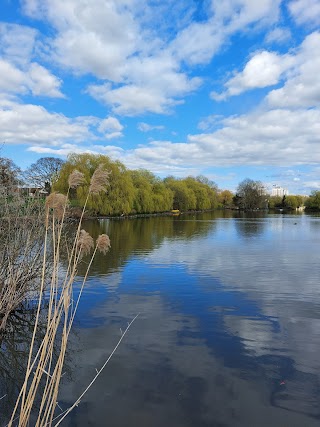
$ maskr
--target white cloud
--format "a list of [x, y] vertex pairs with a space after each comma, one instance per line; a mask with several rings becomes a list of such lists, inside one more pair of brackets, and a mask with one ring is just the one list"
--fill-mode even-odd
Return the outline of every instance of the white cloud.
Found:
[[[91, 74], [104, 81], [100, 84], [91, 84], [88, 88], [88, 93], [99, 101], [112, 107], [113, 111], [118, 114], [133, 115], [151, 112], [160, 114], [170, 112], [174, 106], [182, 102], [182, 98], [198, 88], [202, 82], [198, 77], [190, 78], [185, 69], [185, 64], [197, 65], [209, 62], [225, 41], [234, 33], [242, 30], [247, 31], [254, 26], [274, 23], [278, 18], [280, 0], [261, 0], [257, 2], [246, 0], [227, 0], [223, 2], [211, 1], [211, 10], [207, 10], [207, 18], [200, 22], [191, 22], [191, 16], [196, 10], [194, 2], [184, 1], [178, 5], [176, 1], [170, 0], [164, 4], [156, 2], [140, 2], [136, 0], [97, 0], [90, 2], [80, 2], [76, 0], [23, 0], [24, 10], [29, 16], [45, 19], [55, 28], [55, 37], [47, 40], [50, 55], [56, 62], [78, 74]], [[173, 19], [169, 26], [167, 18], [169, 12]], [[208, 7], [209, 2], [202, 7]]]
[[267, 111], [263, 110], [257, 113], [233, 117], [224, 120], [222, 128], [211, 133], [205, 133], [189, 136], [187, 142], [175, 143], [168, 141], [153, 141], [147, 145], [140, 146], [133, 150], [123, 153], [122, 160], [129, 165], [139, 165], [153, 170], [167, 172], [181, 167], [186, 171], [190, 168], [218, 167], [272, 165], [282, 166], [308, 164], [315, 164], [320, 161], [320, 134], [319, 130], [320, 116], [320, 110], [301, 110], [297, 111], [283, 110], [275, 110]]
[[122, 129], [123, 131], [123, 126], [119, 121], [119, 120], [114, 117], [107, 117], [106, 119], [102, 120], [99, 126], [98, 127], [98, 131], [104, 134], [105, 139], [110, 139], [119, 138], [123, 136]]
[[262, 88], [278, 84], [284, 79], [284, 84], [281, 88], [272, 90], [268, 95], [266, 99], [272, 107], [311, 107], [319, 105], [320, 101], [320, 75], [318, 71], [320, 68], [320, 58], [318, 54], [320, 50], [320, 32], [314, 32], [306, 37], [300, 46], [289, 54], [289, 53], [281, 55], [273, 52], [264, 51], [256, 53], [247, 63], [242, 71], [237, 73], [224, 84], [226, 90], [221, 93], [211, 92], [211, 98], [217, 101], [225, 100], [227, 97], [238, 95], [248, 90], [256, 88]]
[[0, 59], [0, 90], [8, 93], [9, 92], [22, 93], [26, 91], [25, 82], [26, 79], [24, 73], [11, 64], [7, 61]]
[[82, 146], [80, 147], [76, 145], [72, 144], [63, 144], [58, 148], [54, 148], [46, 146], [30, 146], [27, 150], [27, 151], [34, 152], [40, 154], [53, 154], [59, 156], [67, 156], [72, 153], [80, 154], [83, 153], [97, 154], [96, 152], [86, 147]]
[[79, 154], [83, 153], [98, 154], [104, 154], [110, 157], [115, 159], [119, 159], [123, 150], [119, 147], [110, 145], [106, 146], [100, 145], [86, 145], [66, 143], [61, 145], [60, 147], [53, 147], [45, 145], [41, 146], [37, 145], [28, 147], [27, 151], [34, 152], [40, 154], [51, 154], [59, 156], [67, 156], [70, 154], [75, 153]]
[[292, 36], [290, 31], [289, 28], [280, 27], [276, 27], [267, 34], [265, 38], [266, 43], [270, 44], [273, 43], [282, 43], [286, 42], [290, 40]]
[[199, 122], [198, 127], [200, 130], [205, 131], [209, 130], [215, 127], [221, 123], [224, 117], [225, 116], [214, 114], [203, 119]]
[[313, 190], [319, 190], [320, 188], [320, 181], [306, 181], [303, 183], [305, 187], [310, 188]]
[[225, 83], [226, 91], [220, 94], [214, 92], [210, 93], [212, 98], [218, 101], [223, 100], [230, 96], [238, 95], [248, 90], [256, 88], [262, 88], [273, 85], [276, 85], [279, 81], [283, 73], [288, 70], [293, 63], [293, 57], [289, 55], [284, 55], [282, 56], [272, 52], [262, 51], [263, 52], [256, 53], [247, 63], [242, 72], [237, 73], [237, 74]]
[[28, 84], [31, 90], [33, 95], [37, 96], [60, 97], [64, 97], [64, 95], [60, 92], [60, 88], [62, 81], [52, 74], [44, 67], [36, 63], [31, 63], [28, 72], [26, 79], [30, 78], [30, 82]]
[[292, 107], [299, 108], [304, 107], [308, 108], [320, 105], [320, 58], [319, 54], [320, 48], [320, 32], [315, 32], [305, 38], [300, 48], [298, 53], [295, 58], [295, 66], [288, 78], [283, 87], [272, 91], [268, 94], [267, 99], [271, 106], [280, 107]]
[[21, 94], [31, 93], [35, 96], [63, 97], [60, 88], [62, 82], [48, 70], [44, 67], [36, 62], [32, 62], [36, 41], [37, 31], [28, 27], [20, 25], [4, 23], [0, 23], [0, 89], [6, 93]]
[[152, 82], [146, 85], [127, 85], [114, 89], [109, 84], [99, 85], [92, 85], [88, 87], [88, 93], [96, 99], [107, 105], [110, 105], [115, 113], [131, 116], [141, 114], [145, 112], [162, 113], [166, 113], [170, 111], [172, 107], [182, 102], [174, 98], [186, 94], [198, 88], [201, 82], [200, 79], [195, 78], [188, 80], [185, 76], [181, 75], [181, 79], [179, 82], [179, 75], [172, 75], [173, 79], [177, 80], [177, 88], [172, 81], [172, 85], [157, 87], [158, 84], [162, 86], [164, 82], [160, 80], [152, 86]]
[[61, 114], [54, 113], [50, 113], [43, 107], [39, 105], [25, 104], [20, 104], [16, 102], [8, 101], [0, 101], [0, 140], [4, 141], [9, 144], [30, 143], [57, 145], [61, 144], [65, 140], [71, 139], [74, 140], [83, 140], [90, 137], [90, 133], [88, 127], [75, 119], [70, 119]]
[[137, 126], [138, 130], [140, 130], [142, 132], [148, 132], [154, 130], [163, 130], [164, 128], [164, 126], [160, 125], [150, 125], [146, 123], [142, 122], [139, 122]]
[[22, 70], [16, 67], [16, 66], [9, 62], [0, 58], [0, 90], [6, 93], [19, 94], [25, 94], [30, 92], [35, 96], [61, 97], [65, 96], [60, 91], [61, 81], [47, 70], [47, 69], [36, 63], [31, 63], [28, 69]]
[[288, 4], [288, 8], [291, 14], [298, 24], [303, 25], [305, 24], [317, 26], [320, 25], [320, 5], [319, 0], [293, 0]]
[[37, 31], [35, 29], [25, 26], [0, 22], [0, 54], [4, 60], [5, 59], [10, 60], [13, 64], [17, 64], [21, 66], [28, 64], [31, 60], [35, 46]]
[[201, 22], [193, 22], [179, 33], [173, 42], [171, 47], [178, 58], [192, 65], [208, 63], [212, 58], [220, 49], [223, 43], [234, 33], [240, 30], [247, 31], [251, 25], [269, 25], [278, 20], [280, 0], [262, 0], [258, 1], [246, 0], [227, 0], [221, 1], [211, 0], [211, 15], [207, 21]]
[[[35, 146], [40, 150], [47, 145], [53, 150], [70, 148], [69, 144], [72, 142], [80, 143], [98, 141], [105, 139], [110, 139], [121, 135], [122, 126], [117, 119], [110, 117], [106, 119], [90, 116], [79, 116], [74, 118], [70, 118], [62, 114], [48, 112], [45, 108], [39, 105], [17, 103], [15, 100], [1, 98], [0, 103], [0, 140], [10, 144], [25, 144]], [[81, 151], [85, 151], [84, 145]]]

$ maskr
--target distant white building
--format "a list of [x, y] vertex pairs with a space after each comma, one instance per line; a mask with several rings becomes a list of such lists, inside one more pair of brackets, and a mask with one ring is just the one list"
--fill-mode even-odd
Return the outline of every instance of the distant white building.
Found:
[[287, 189], [283, 188], [282, 187], [277, 185], [273, 185], [271, 192], [271, 196], [279, 196], [281, 197], [289, 195], [289, 193]]

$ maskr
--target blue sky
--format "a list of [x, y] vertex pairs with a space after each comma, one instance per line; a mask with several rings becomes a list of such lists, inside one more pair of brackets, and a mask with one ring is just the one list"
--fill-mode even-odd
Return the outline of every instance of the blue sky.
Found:
[[1, 155], [12, 158], [23, 169], [41, 157], [56, 156], [64, 158], [71, 152], [101, 153], [120, 160], [129, 168], [146, 168], [163, 177], [168, 175], [181, 176], [205, 174], [222, 188], [234, 189], [243, 178], [259, 179], [269, 186], [276, 184], [288, 188], [291, 193], [309, 194], [311, 190], [320, 189], [320, 0], [144, 0], [2, 0], [0, 14], [0, 127]]

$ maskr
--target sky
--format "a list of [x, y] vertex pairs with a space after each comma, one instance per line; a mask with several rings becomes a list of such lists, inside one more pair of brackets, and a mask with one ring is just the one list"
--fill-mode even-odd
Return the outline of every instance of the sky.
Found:
[[221, 189], [235, 190], [239, 182], [246, 178], [262, 181], [266, 186], [279, 185], [288, 189], [291, 194], [307, 194], [320, 188], [320, 0], [44, 0], [0, 0], [0, 155], [11, 159], [24, 170], [41, 157], [55, 156], [66, 159], [68, 154], [86, 152], [103, 154], [121, 161], [130, 169], [146, 168], [162, 178], [169, 175], [180, 177], [203, 174], [217, 183]]

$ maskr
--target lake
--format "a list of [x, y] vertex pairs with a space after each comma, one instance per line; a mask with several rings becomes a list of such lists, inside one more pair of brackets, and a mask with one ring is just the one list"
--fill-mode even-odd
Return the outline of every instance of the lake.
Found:
[[[79, 307], [67, 355], [59, 405], [63, 410], [74, 402], [108, 357], [129, 322], [140, 313], [108, 365], [78, 406], [63, 425], [68, 426], [152, 427], [285, 426], [320, 426], [320, 216], [275, 214], [240, 214], [236, 212], [211, 212], [175, 217], [161, 217], [115, 220], [104, 219], [87, 221], [85, 227], [94, 237], [106, 232], [110, 237], [112, 248], [107, 255], [97, 254]], [[18, 360], [25, 348], [26, 330], [32, 330], [25, 321], [9, 342], [2, 343], [0, 366], [1, 392], [14, 390], [22, 363]], [[3, 421], [11, 403], [9, 397], [0, 400]]]

